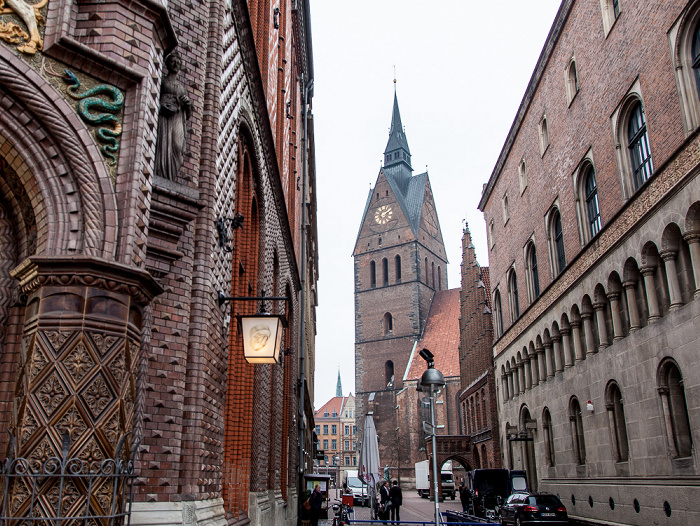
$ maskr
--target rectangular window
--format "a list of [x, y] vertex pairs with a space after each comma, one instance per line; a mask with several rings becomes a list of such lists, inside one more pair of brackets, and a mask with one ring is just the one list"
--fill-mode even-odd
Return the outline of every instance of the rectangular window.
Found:
[[345, 443], [345, 449], [348, 450], [350, 449], [350, 445], [349, 447], [350, 442], [346, 440]]
[[331, 428], [331, 433], [332, 435], [336, 435], [337, 433], [337, 425], [332, 425]]
[[356, 426], [353, 426], [353, 435], [356, 435]]
[[331, 450], [335, 451], [336, 449], [337, 451], [337, 440], [333, 439], [332, 441], [331, 439]]
[[350, 465], [350, 457], [345, 457], [345, 465], [348, 466]]
[[328, 425], [323, 425], [323, 434], [326, 435], [328, 434]]
[[328, 441], [329, 440], [325, 439], [323, 441], [323, 446], [324, 450], [327, 450], [328, 448]]
[[357, 464], [357, 458], [355, 457], [353, 457], [353, 466], [356, 466]]
[[345, 425], [345, 431], [344, 431], [346, 435], [349, 435], [350, 434], [349, 429], [349, 425]]
[[316, 425], [315, 428], [316, 434], [319, 435], [320, 435], [320, 425]]

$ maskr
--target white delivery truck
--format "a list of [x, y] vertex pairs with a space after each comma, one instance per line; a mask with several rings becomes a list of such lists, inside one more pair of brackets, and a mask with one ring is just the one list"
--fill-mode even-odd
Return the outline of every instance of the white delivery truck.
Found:
[[448, 497], [455, 501], [456, 489], [453, 475], [452, 466], [452, 461], [446, 461], [443, 465], [441, 469], [441, 475], [442, 497], [444, 499]]
[[426, 460], [415, 463], [415, 471], [416, 489], [419, 495], [423, 498], [427, 498], [430, 494], [429, 477], [429, 469], [430, 469], [428, 460]]
[[345, 484], [347, 485], [347, 490], [353, 494], [353, 503], [356, 505], [365, 506], [369, 506], [369, 501], [368, 486], [359, 479], [357, 470], [349, 470], [345, 472], [346, 474]]
[[[428, 497], [430, 493], [430, 485], [429, 478], [430, 464], [428, 460], [426, 460], [415, 463], [415, 469], [416, 489], [419, 495], [424, 498]], [[442, 465], [440, 477], [441, 478], [442, 496], [443, 500], [448, 497], [455, 501], [456, 489], [452, 469], [452, 461], [447, 461]]]

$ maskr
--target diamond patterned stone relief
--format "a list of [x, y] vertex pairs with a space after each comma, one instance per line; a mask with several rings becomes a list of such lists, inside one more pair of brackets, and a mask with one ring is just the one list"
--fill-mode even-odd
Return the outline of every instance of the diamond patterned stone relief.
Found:
[[83, 392], [83, 398], [85, 401], [95, 420], [101, 415], [104, 410], [114, 399], [114, 397], [110, 391], [102, 375], [98, 375]]
[[40, 470], [44, 464], [49, 458], [58, 456], [47, 436], [44, 438], [37, 447], [34, 448], [28, 458], [33, 470]]
[[119, 428], [119, 411], [115, 410], [111, 417], [107, 421], [103, 429], [112, 448], [115, 449], [118, 441], [121, 435]]
[[119, 352], [110, 363], [108, 367], [110, 371], [114, 377], [118, 385], [121, 385], [123, 379], [126, 373], [126, 364], [125, 357], [123, 352]]
[[101, 356], [105, 355], [119, 338], [112, 336], [106, 336], [102, 334], [96, 333], [89, 333], [94, 343], [96, 349], [97, 349]]
[[[61, 496], [62, 496], [61, 503], [61, 507], [65, 515], [69, 515], [67, 513], [80, 497], [81, 495], [75, 485], [70, 479], [66, 479]], [[47, 498], [53, 509], [58, 509], [58, 501], [60, 488], [59, 484], [55, 483], [47, 494]]]
[[80, 383], [87, 373], [91, 371], [96, 364], [82, 341], [79, 341], [69, 354], [63, 361], [63, 363], [76, 385]]
[[55, 371], [51, 375], [42, 385], [38, 390], [37, 397], [42, 407], [48, 416], [50, 418], [57, 408], [66, 398], [68, 394], [66, 389], [62, 384]]
[[24, 417], [24, 424], [22, 427], [20, 436], [22, 445], [26, 443], [37, 429], [38, 425], [37, 421], [30, 407], [27, 407]]
[[35, 345], [34, 349], [31, 355], [31, 359], [29, 379], [32, 383], [48, 363], [48, 361], [43, 352], [38, 345]]
[[67, 431], [72, 443], [75, 443], [79, 437], [80, 437], [87, 431], [88, 427], [75, 405], [73, 405], [63, 416], [56, 425], [56, 428], [61, 436]]
[[78, 454], [78, 458], [79, 458], [88, 464], [90, 470], [98, 470], [101, 462], [105, 459], [105, 455], [98, 445], [94, 436], [93, 436]]
[[62, 347], [66, 340], [70, 337], [73, 332], [71, 331], [45, 331], [44, 333], [56, 352]]

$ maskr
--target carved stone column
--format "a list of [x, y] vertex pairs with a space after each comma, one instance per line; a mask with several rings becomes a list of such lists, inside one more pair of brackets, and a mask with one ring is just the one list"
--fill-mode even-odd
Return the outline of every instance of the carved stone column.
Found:
[[523, 361], [524, 368], [525, 384], [525, 389], [527, 390], [531, 389], [532, 385], [531, 367], [531, 363], [529, 358], [524, 358]]
[[625, 291], [630, 323], [630, 332], [634, 332], [640, 329], [641, 325], [636, 296], [636, 281], [624, 281], [622, 284]]
[[583, 361], [584, 357], [583, 346], [582, 347], [581, 340], [580, 321], [574, 320], [570, 322], [572, 333], [574, 356], [575, 362]]
[[585, 342], [586, 344], [586, 354], [591, 355], [598, 352], [595, 346], [595, 342], [593, 334], [592, 325], [592, 312], [582, 312], [581, 315], [583, 321]]
[[646, 293], [649, 316], [649, 323], [653, 322], [659, 319], [661, 316], [657, 298], [654, 278], [656, 267], [645, 267], [639, 270], [643, 275]]
[[[115, 457], [117, 443], [122, 436], [132, 431], [136, 390], [136, 373], [140, 346], [142, 309], [161, 289], [146, 272], [112, 262], [86, 257], [35, 257], [26, 260], [12, 272], [27, 298], [24, 331], [11, 430], [16, 439], [15, 455], [36, 463], [44, 463], [49, 457], [60, 456], [64, 435], [70, 438], [69, 457], [77, 457], [95, 470], [103, 460]], [[85, 510], [85, 486], [69, 482], [73, 487], [63, 489], [64, 503], [62, 513], [67, 516], [77, 515], [81, 506]], [[98, 488], [92, 488], [93, 499], [90, 505], [93, 513], [109, 515], [113, 488], [106, 483]], [[36, 501], [57, 499], [58, 487], [50, 481], [37, 487]], [[15, 484], [11, 490], [13, 497], [21, 501], [28, 489], [22, 484]], [[25, 499], [14, 515], [29, 513], [30, 499]], [[123, 455], [130, 455], [128, 440]]]
[[561, 341], [562, 339], [560, 335], [552, 335], [553, 352], [552, 350], [553, 358], [553, 364], [555, 372], [558, 373], [562, 372], [564, 369], [564, 364], [562, 358], [562, 348]]
[[675, 251], [668, 250], [660, 252], [660, 256], [664, 262], [671, 303], [670, 310], [677, 310], [683, 305], [682, 296], [676, 268], [676, 260], [677, 252]]
[[554, 366], [553, 349], [552, 342], [551, 340], [544, 343], [546, 362], [546, 372], [547, 378], [554, 377]]
[[606, 305], [603, 301], [592, 304], [595, 312], [598, 329], [599, 339], [599, 350], [603, 350], [609, 346], [608, 336], [604, 310]]
[[574, 361], [572, 353], [570, 336], [571, 334], [571, 329], [567, 327], [562, 327], [560, 330], [562, 337], [562, 342], [564, 358], [564, 367], [568, 369], [573, 366]]
[[547, 380], [546, 365], [545, 352], [544, 347], [540, 346], [536, 346], [537, 359], [538, 363], [539, 375], [539, 382], [542, 383]]
[[692, 268], [695, 284], [695, 291], [694, 296], [696, 297], [700, 296], [700, 233], [696, 232], [692, 232], [685, 235], [684, 238], [689, 247]]
[[513, 376], [513, 372], [512, 370], [507, 373], [508, 382], [508, 386], [511, 399], [518, 395], [517, 394], [515, 390]]
[[624, 335], [622, 325], [622, 320], [620, 312], [619, 301], [620, 292], [609, 292], [607, 296], [611, 306], [612, 319], [613, 325], [613, 341], [615, 342], [620, 340], [624, 338]]
[[525, 383], [524, 364], [522, 360], [517, 364], [518, 383], [519, 387], [519, 393], [522, 394], [525, 392]]
[[539, 378], [539, 369], [537, 353], [533, 352], [530, 356], [530, 365], [532, 381], [532, 385], [533, 387], [538, 385], [540, 381]]

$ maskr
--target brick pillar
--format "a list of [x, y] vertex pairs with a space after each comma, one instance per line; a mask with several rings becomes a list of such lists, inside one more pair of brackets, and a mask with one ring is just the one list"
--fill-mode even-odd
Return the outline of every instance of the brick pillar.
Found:
[[[66, 433], [70, 439], [69, 457], [79, 458], [97, 472], [102, 461], [115, 456], [117, 443], [122, 436], [132, 431], [136, 390], [136, 374], [140, 349], [142, 309], [161, 289], [146, 272], [121, 265], [86, 257], [67, 257], [63, 258], [31, 257], [12, 272], [27, 300], [11, 431], [16, 438], [15, 456], [43, 464], [49, 457], [60, 457], [63, 438]], [[70, 482], [63, 490], [62, 516], [78, 515], [84, 512], [86, 487]], [[92, 489], [91, 513], [109, 515], [112, 501], [112, 485], [104, 484]], [[54, 502], [58, 495], [58, 485], [50, 480], [37, 486], [36, 501]], [[19, 517], [29, 512], [30, 499], [22, 499], [28, 488], [18, 483], [11, 488], [12, 496], [24, 501], [12, 512]], [[123, 455], [131, 454], [128, 439]]]

